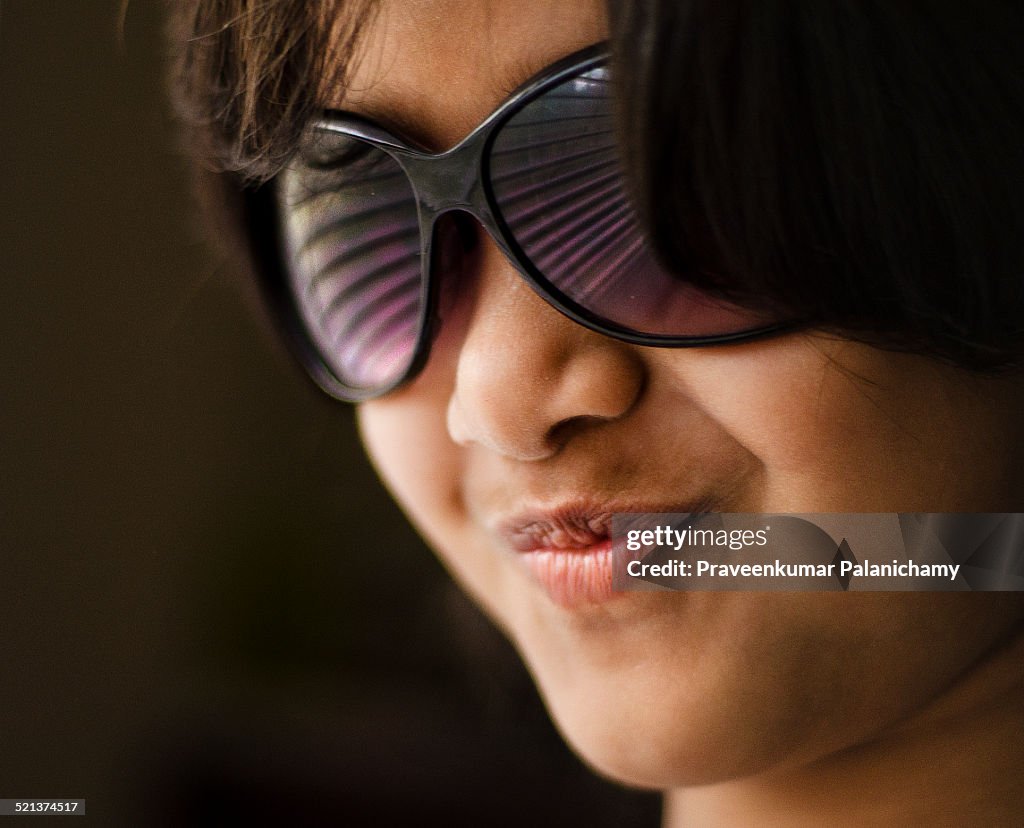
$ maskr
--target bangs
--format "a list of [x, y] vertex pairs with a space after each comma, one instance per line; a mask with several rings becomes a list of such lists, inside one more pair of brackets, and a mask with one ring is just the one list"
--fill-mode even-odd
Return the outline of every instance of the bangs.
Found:
[[341, 84], [361, 33], [375, 7], [374, 0], [323, 0], [314, 3], [283, 0], [176, 0], [170, 7], [170, 40], [173, 45], [171, 86], [179, 119], [186, 127], [190, 153], [217, 171], [234, 172], [247, 182], [263, 182], [280, 170], [295, 151], [309, 123], [319, 111], [328, 91]]
[[1024, 339], [1024, 268], [1021, 254], [1024, 172], [1024, 66], [1020, 54], [1022, 12], [1010, 4], [851, 2], [692, 2], [628, 0], [611, 4], [621, 122], [631, 126], [622, 136], [640, 215], [664, 264], [685, 278], [734, 300], [879, 344], [931, 353], [973, 368], [1014, 364]]

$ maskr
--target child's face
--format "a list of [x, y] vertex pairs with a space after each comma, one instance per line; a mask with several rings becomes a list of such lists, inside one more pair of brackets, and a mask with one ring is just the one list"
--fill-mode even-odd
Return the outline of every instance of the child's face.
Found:
[[[925, 360], [809, 333], [727, 347], [676, 350], [635, 347], [592, 333], [565, 318], [536, 296], [482, 232], [479, 245], [450, 267], [459, 285], [425, 371], [411, 385], [359, 408], [363, 438], [385, 481], [448, 566], [518, 645], [566, 738], [596, 767], [619, 778], [656, 787], [705, 782], [803, 761], [863, 740], [932, 699], [1021, 614], [1018, 600], [1004, 596], [927, 594], [627, 593], [610, 597], [586, 584], [604, 531], [600, 516], [613, 511], [1019, 511], [1019, 390], [1009, 382], [985, 380]], [[369, 30], [346, 93], [328, 103], [401, 125], [423, 143], [442, 150], [470, 131], [524, 79], [558, 58], [607, 36], [602, 3], [576, 0], [384, 1]], [[532, 547], [561, 547], [567, 570], [537, 577], [539, 554]]]

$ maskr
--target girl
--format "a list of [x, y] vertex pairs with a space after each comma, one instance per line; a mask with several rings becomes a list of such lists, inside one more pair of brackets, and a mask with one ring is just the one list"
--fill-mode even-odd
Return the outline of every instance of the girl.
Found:
[[1024, 79], [1018, 48], [1022, 15], [1010, 4], [799, 2], [732, 3], [671, 0], [438, 0], [306, 3], [225, 1], [176, 4], [180, 53], [176, 78], [198, 158], [217, 172], [219, 214], [239, 217], [272, 306], [315, 379], [336, 398], [359, 403], [360, 433], [384, 481], [447, 566], [517, 645], [565, 739], [601, 774], [667, 792], [667, 824], [1011, 824], [1022, 800], [1022, 602], [1015, 594], [617, 593], [610, 590], [610, 516], [617, 512], [1020, 512], [1024, 386], [1019, 373], [1024, 276], [1021, 265]]

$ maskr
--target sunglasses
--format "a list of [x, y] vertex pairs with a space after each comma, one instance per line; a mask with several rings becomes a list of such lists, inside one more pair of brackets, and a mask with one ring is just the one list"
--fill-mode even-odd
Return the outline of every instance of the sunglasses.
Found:
[[442, 153], [430, 153], [357, 115], [329, 111], [315, 124], [302, 152], [272, 181], [270, 211], [276, 232], [259, 234], [260, 256], [269, 293], [310, 374], [329, 395], [352, 403], [381, 396], [413, 379], [425, 364], [440, 323], [439, 303], [443, 256], [437, 255], [439, 218], [455, 210], [475, 218], [531, 287], [564, 316], [598, 333], [636, 345], [687, 347], [742, 341], [772, 333], [782, 327], [765, 315], [709, 296], [658, 264], [636, 219], [617, 146], [607, 47], [598, 44], [557, 62], [523, 85], [456, 147]]

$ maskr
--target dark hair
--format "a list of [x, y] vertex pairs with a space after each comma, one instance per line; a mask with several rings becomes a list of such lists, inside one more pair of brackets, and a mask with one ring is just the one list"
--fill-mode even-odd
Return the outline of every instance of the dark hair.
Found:
[[[1024, 336], [1024, 108], [1023, 9], [1012, 2], [915, 0], [609, 0], [612, 37], [625, 154], [640, 214], [658, 254], [673, 271], [735, 300], [867, 342], [932, 355], [972, 369], [1019, 368]], [[241, 182], [267, 179], [287, 161], [315, 110], [325, 83], [338, 83], [373, 0], [309, 3], [292, 0], [180, 0], [171, 7], [179, 50], [174, 81], [199, 154]]]
[[284, 165], [298, 143], [308, 122], [317, 114], [324, 91], [342, 83], [361, 30], [373, 8], [373, 0], [318, 0], [315, 4], [298, 0], [168, 0], [172, 51], [172, 93], [179, 115], [188, 131], [189, 149], [200, 161], [236, 174], [244, 181], [266, 180]]
[[974, 368], [1015, 365], [1024, 337], [1024, 53], [1021, 49], [1024, 7], [1014, 3], [883, 0], [688, 0], [619, 0], [610, 3], [623, 119], [632, 129], [623, 136], [640, 210], [658, 252], [670, 267], [749, 303], [769, 303], [780, 312], [875, 343], [928, 353]]

